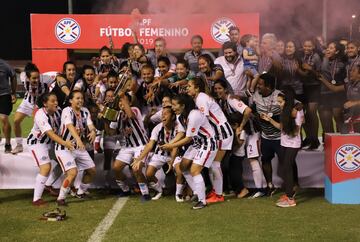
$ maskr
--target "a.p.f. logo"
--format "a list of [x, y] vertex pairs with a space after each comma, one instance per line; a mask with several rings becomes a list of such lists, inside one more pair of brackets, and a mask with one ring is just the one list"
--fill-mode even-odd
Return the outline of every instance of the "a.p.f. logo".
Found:
[[224, 17], [217, 20], [212, 24], [211, 29], [211, 34], [214, 40], [221, 44], [222, 44], [227, 41], [229, 41], [229, 30], [231, 26], [236, 26], [234, 22], [230, 19]]
[[360, 167], [360, 150], [358, 146], [351, 144], [345, 144], [338, 149], [335, 154], [335, 161], [338, 168], [345, 172], [353, 172], [357, 171]]
[[62, 18], [55, 26], [55, 34], [57, 39], [61, 42], [65, 44], [71, 44], [75, 42], [79, 39], [81, 33], [81, 29], [80, 26], [74, 19], [70, 18]]

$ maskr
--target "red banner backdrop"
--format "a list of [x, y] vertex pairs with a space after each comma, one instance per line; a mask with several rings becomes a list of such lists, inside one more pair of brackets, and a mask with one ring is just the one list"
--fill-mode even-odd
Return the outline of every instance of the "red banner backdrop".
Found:
[[[158, 37], [164, 37], [167, 42], [167, 48], [175, 50], [184, 50], [190, 48], [190, 40], [193, 35], [198, 34], [202, 36], [204, 40], [203, 48], [209, 49], [220, 48], [221, 44], [228, 39], [227, 35], [230, 26], [235, 25], [240, 28], [241, 35], [246, 34], [259, 35], [259, 14], [255, 13], [246, 13], [248, 14], [204, 15], [199, 14], [184, 16], [152, 15], [141, 15], [137, 16], [127, 15], [65, 15], [31, 14], [31, 32], [32, 38], [33, 60], [41, 69], [41, 71], [48, 71], [58, 69], [65, 60], [63, 58], [64, 54], [60, 54], [58, 60], [55, 60], [61, 49], [66, 53], [71, 49], [98, 49], [105, 45], [109, 45], [109, 36], [111, 36], [116, 50], [120, 49], [123, 44], [127, 42], [133, 42], [132, 29], [136, 29], [139, 42], [146, 48], [153, 48], [154, 40]], [[47, 54], [49, 57], [55, 55], [50, 62], [46, 59]], [[59, 50], [53, 53], [52, 50]]]

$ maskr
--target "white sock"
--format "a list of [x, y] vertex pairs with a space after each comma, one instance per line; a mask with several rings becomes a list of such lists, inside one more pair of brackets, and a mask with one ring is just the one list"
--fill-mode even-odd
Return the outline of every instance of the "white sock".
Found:
[[176, 195], [182, 195], [184, 187], [184, 185], [182, 184], [176, 184]]
[[62, 177], [62, 171], [60, 165], [56, 162], [52, 160], [51, 159], [51, 163], [52, 169], [48, 178], [45, 184], [47, 186], [52, 186], [55, 182], [58, 178], [59, 179], [61, 175]]
[[158, 180], [158, 182], [161, 186], [162, 187], [166, 186], [165, 185], [165, 179], [166, 175], [162, 168], [158, 170], [157, 171], [155, 174], [155, 176]]
[[124, 181], [118, 180], [116, 180], [117, 185], [118, 185], [123, 192], [128, 192], [130, 190], [128, 185], [126, 185]]
[[157, 183], [151, 182], [149, 184], [150, 187], [160, 193], [164, 192], [163, 191], [162, 187], [159, 183], [159, 180]]
[[83, 194], [87, 191], [90, 186], [90, 184], [81, 183], [78, 189], [77, 194], [79, 195]]
[[261, 168], [258, 160], [250, 160], [250, 163], [252, 170], [253, 177], [256, 189], [257, 188], [262, 188], [262, 170]]
[[66, 197], [69, 191], [70, 191], [70, 187], [65, 188], [63, 185], [62, 185], [60, 189], [59, 195], [57, 199], [57, 200], [66, 199]]
[[15, 138], [17, 145], [22, 145], [23, 141], [23, 138], [21, 137], [17, 137]]
[[148, 195], [149, 193], [148, 187], [146, 183], [138, 183], [140, 190], [143, 196], [144, 195]]
[[45, 186], [45, 182], [49, 178], [40, 174], [39, 173], [36, 177], [34, 192], [33, 201], [37, 201], [37, 200], [41, 199]]
[[196, 194], [195, 187], [194, 183], [193, 178], [190, 173], [191, 172], [186, 171], [182, 173], [184, 174], [183, 175], [190, 188], [191, 188], [194, 194]]
[[220, 162], [213, 162], [211, 166], [211, 170], [213, 175], [213, 189], [214, 189], [216, 194], [220, 196], [223, 194], [223, 175], [221, 170], [221, 166]]
[[194, 175], [193, 179], [196, 193], [198, 197], [198, 200], [206, 204], [205, 184], [203, 178], [201, 174], [199, 174], [195, 176]]

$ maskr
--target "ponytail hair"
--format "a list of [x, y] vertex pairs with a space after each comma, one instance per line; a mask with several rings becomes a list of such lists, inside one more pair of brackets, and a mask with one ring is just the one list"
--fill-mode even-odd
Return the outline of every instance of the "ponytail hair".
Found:
[[179, 94], [179, 95], [174, 96], [172, 100], [176, 100], [180, 105], [184, 105], [184, 109], [181, 115], [183, 118], [187, 119], [188, 116], [191, 111], [196, 108], [195, 102], [194, 101], [189, 95], [185, 94]]
[[286, 134], [290, 136], [295, 136], [295, 135], [297, 131], [297, 127], [295, 122], [295, 118], [292, 116], [292, 112], [295, 106], [295, 92], [291, 86], [284, 86], [282, 90], [282, 93], [279, 93], [278, 96], [283, 98], [285, 102], [285, 104], [283, 110], [282, 110], [280, 118], [282, 126], [282, 131]]
[[39, 108], [43, 108], [45, 106], [44, 104], [49, 100], [50, 96], [54, 96], [57, 97], [55, 93], [54, 92], [50, 92], [48, 93], [44, 93], [38, 97], [37, 101], [37, 105]]
[[30, 62], [28, 63], [27, 63], [24, 69], [25, 72], [27, 77], [30, 78], [32, 72], [38, 72], [39, 74], [39, 71], [38, 67], [34, 64]]

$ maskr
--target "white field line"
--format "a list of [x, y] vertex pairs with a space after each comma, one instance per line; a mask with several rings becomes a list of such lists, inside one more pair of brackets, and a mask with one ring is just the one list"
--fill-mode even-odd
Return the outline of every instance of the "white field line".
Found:
[[98, 242], [102, 241], [102, 240], [113, 223], [115, 219], [119, 213], [122, 209], [128, 199], [127, 197], [123, 198], [119, 198], [113, 206], [108, 213], [99, 224], [88, 240], [88, 242]]

